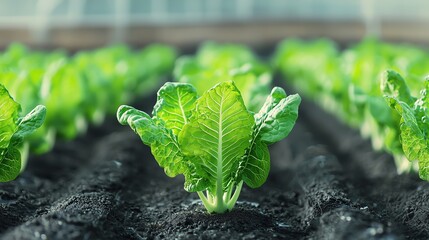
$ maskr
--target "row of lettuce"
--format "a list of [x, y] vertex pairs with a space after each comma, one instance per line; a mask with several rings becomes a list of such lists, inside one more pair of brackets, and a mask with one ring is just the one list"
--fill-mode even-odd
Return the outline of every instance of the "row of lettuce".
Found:
[[[140, 50], [134, 50], [122, 45], [113, 46], [89, 51], [81, 51], [71, 56], [63, 51], [43, 52], [31, 51], [22, 45], [14, 44], [0, 54], [0, 96], [1, 100], [0, 127], [0, 181], [9, 181], [14, 179], [25, 166], [29, 151], [40, 154], [51, 150], [57, 138], [66, 139], [72, 139], [79, 135], [85, 133], [89, 124], [101, 124], [106, 114], [114, 114], [120, 104], [130, 102], [142, 97], [156, 90], [161, 84], [162, 79], [171, 73], [177, 54], [175, 49], [169, 46], [157, 44], [149, 46]], [[30, 113], [24, 117], [21, 116], [20, 112]]]
[[411, 171], [418, 171], [421, 178], [429, 181], [429, 100], [427, 95], [429, 90], [429, 56], [428, 52], [413, 46], [383, 43], [375, 39], [367, 39], [353, 46], [340, 51], [338, 46], [330, 40], [323, 39], [312, 41], [305, 41], [294, 39], [284, 41], [280, 44], [272, 60], [275, 67], [281, 71], [290, 84], [307, 97], [312, 99], [327, 110], [333, 113], [350, 125], [360, 129], [362, 135], [371, 139], [375, 150], [385, 150], [393, 155], [399, 173]]

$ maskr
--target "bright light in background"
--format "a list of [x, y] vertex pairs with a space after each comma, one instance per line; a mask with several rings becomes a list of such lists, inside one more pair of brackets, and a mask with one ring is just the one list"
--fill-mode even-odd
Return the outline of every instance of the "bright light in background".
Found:
[[31, 41], [40, 44], [49, 42], [51, 30], [61, 28], [97, 27], [113, 29], [109, 35], [110, 42], [126, 41], [128, 27], [143, 25], [156, 27], [175, 26], [190, 26], [239, 23], [296, 22], [311, 23], [311, 22], [332, 24], [353, 22], [363, 24], [366, 34], [379, 35], [383, 32], [383, 22], [417, 22], [429, 23], [429, 1], [424, 0], [299, 0], [192, 0], [0, 0], [0, 29], [28, 29]]

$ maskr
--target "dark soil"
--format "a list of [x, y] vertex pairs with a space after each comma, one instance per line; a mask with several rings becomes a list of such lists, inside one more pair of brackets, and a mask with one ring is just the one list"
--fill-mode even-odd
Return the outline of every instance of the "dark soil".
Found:
[[[331, 116], [308, 102], [303, 102], [299, 121], [290, 136], [285, 140], [271, 147], [272, 167], [268, 181], [259, 189], [244, 188], [235, 209], [227, 214], [207, 214], [198, 199], [197, 194], [183, 191], [183, 178], [168, 178], [157, 165], [149, 150], [129, 128], [118, 124], [114, 118], [109, 119], [104, 125], [92, 128], [87, 135], [71, 142], [59, 142], [53, 151], [45, 155], [31, 158], [25, 173], [14, 182], [0, 184], [0, 239], [260, 239], [429, 239], [429, 183], [420, 181], [416, 175], [397, 175], [392, 158], [388, 155], [372, 151], [369, 141], [361, 139], [358, 133], [344, 126]], [[144, 100], [144, 106], [153, 106], [154, 97]]]

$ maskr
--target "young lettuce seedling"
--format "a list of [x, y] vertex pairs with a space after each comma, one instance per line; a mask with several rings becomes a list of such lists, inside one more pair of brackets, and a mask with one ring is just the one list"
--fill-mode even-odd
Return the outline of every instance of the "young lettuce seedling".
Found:
[[45, 118], [46, 112], [45, 107], [40, 105], [35, 108], [28, 114], [22, 118], [19, 117], [19, 113], [21, 109], [19, 104], [14, 101], [4, 86], [0, 84], [0, 182], [4, 182], [13, 180], [17, 177], [24, 167], [27, 159], [28, 153], [27, 155], [28, 148], [24, 147], [24, 138], [41, 126]]
[[124, 125], [129, 125], [140, 137], [143, 143], [151, 147], [152, 154], [168, 176], [173, 177], [182, 173], [185, 177], [185, 190], [192, 192], [197, 192], [205, 207], [209, 213], [221, 213], [231, 210], [234, 206], [239, 196], [243, 183], [253, 188], [260, 187], [267, 179], [270, 167], [270, 160], [268, 145], [279, 141], [287, 136], [292, 129], [298, 116], [298, 109], [301, 99], [298, 95], [287, 96], [284, 90], [278, 87], [274, 88], [259, 112], [255, 114], [247, 110], [240, 93], [233, 81], [226, 81], [218, 84], [198, 97], [197, 92], [193, 86], [187, 83], [167, 83], [158, 91], [158, 98], [151, 117], [146, 113], [129, 106], [122, 105], [118, 110], [117, 116], [120, 123]]

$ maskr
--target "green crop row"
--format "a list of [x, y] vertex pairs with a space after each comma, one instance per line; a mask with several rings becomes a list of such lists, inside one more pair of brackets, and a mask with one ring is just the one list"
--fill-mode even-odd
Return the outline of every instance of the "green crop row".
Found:
[[[2, 101], [2, 112], [6, 114], [3, 105], [10, 96], [21, 105], [7, 116], [19, 125], [20, 120], [17, 111], [29, 112], [38, 105], [43, 105], [47, 108], [44, 124], [26, 138], [25, 143], [20, 143], [22, 156], [21, 169], [25, 166], [27, 148], [36, 153], [44, 153], [52, 148], [57, 137], [64, 139], [72, 139], [86, 131], [88, 124], [98, 124], [102, 122], [106, 114], [114, 114], [120, 104], [127, 103], [153, 92], [162, 84], [162, 78], [171, 74], [176, 56], [176, 51], [171, 47], [158, 44], [152, 45], [140, 50], [132, 50], [125, 46], [120, 45], [89, 51], [82, 51], [71, 56], [64, 51], [42, 52], [31, 51], [22, 45], [14, 44], [0, 54], [0, 82], [7, 90]], [[0, 148], [5, 151], [6, 141], [14, 132], [10, 127], [8, 138], [1, 139], [5, 144]], [[2, 133], [7, 131], [2, 129]]]
[[273, 59], [273, 64], [297, 90], [343, 120], [351, 126], [360, 129], [362, 136], [370, 138], [375, 150], [384, 149], [393, 155], [399, 172], [418, 170], [422, 179], [429, 180], [429, 126], [427, 121], [429, 104], [426, 96], [428, 89], [428, 84], [426, 78], [429, 74], [429, 56], [428, 52], [413, 46], [396, 44], [387, 44], [374, 39], [367, 39], [351, 47], [340, 51], [334, 42], [325, 39], [313, 41], [305, 41], [290, 39], [279, 44]]

